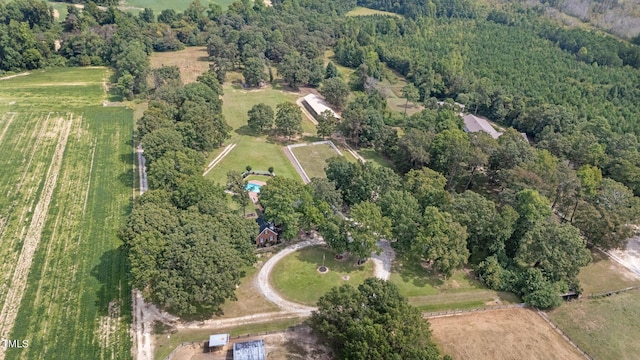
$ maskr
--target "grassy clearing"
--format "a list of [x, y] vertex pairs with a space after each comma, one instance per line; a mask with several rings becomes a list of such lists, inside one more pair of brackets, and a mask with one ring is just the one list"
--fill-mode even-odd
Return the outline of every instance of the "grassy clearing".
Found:
[[600, 293], [622, 289], [627, 287], [640, 286], [640, 280], [632, 274], [625, 268], [621, 265], [611, 260], [605, 255], [598, 251], [592, 251], [592, 262], [587, 266], [581, 269], [578, 278], [583, 289], [583, 295], [587, 295]]
[[[153, 9], [156, 16], [160, 14], [163, 9], [173, 9], [179, 12], [184, 11], [193, 0], [125, 0], [123, 6], [126, 6], [140, 8], [149, 8]], [[225, 8], [233, 2], [233, 0], [199, 0], [206, 9], [210, 3], [216, 3]]]
[[319, 178], [326, 178], [325, 169], [327, 160], [333, 157], [340, 156], [331, 146], [324, 144], [306, 146], [293, 148], [292, 151], [309, 177], [310, 178], [318, 177]]
[[408, 297], [410, 303], [424, 311], [434, 311], [454, 309], [465, 309], [520, 302], [513, 294], [494, 291], [487, 289], [478, 281], [469, 277], [463, 270], [456, 271], [450, 278], [445, 279], [431, 271], [409, 262], [403, 263], [401, 259], [396, 259], [390, 281], [396, 285], [402, 295]]
[[[248, 128], [247, 123], [248, 117], [247, 113], [255, 104], [264, 103], [270, 106], [275, 110], [276, 105], [283, 102], [294, 102], [300, 95], [296, 93], [282, 91], [278, 88], [268, 87], [257, 90], [245, 90], [233, 83], [225, 83], [223, 87], [224, 91], [223, 102], [223, 113], [228, 124], [234, 129], [231, 139], [226, 142], [238, 144], [218, 165], [207, 174], [207, 178], [211, 179], [221, 184], [226, 183], [226, 175], [229, 170], [243, 171], [247, 165], [251, 165], [253, 169], [265, 171], [272, 165], [277, 176], [283, 176], [299, 180], [300, 178], [281, 148], [287, 144], [279, 141], [267, 135], [255, 134]], [[310, 137], [315, 136], [315, 126], [303, 116], [303, 131]], [[210, 160], [214, 159], [222, 149], [210, 155]]]
[[159, 68], [163, 66], [177, 66], [180, 70], [181, 79], [184, 84], [195, 82], [198, 76], [208, 71], [209, 67], [208, 55], [206, 47], [203, 46], [199, 47], [188, 47], [182, 50], [173, 52], [155, 52], [151, 54], [150, 61], [152, 69]]
[[343, 66], [339, 64], [334, 60], [334, 56], [335, 54], [333, 50], [326, 50], [324, 54], [324, 63], [325, 67], [331, 61], [332, 61], [338, 70], [339, 73], [342, 77], [345, 82], [348, 82], [351, 76], [355, 71], [355, 69]]
[[190, 342], [194, 341], [198, 342], [208, 340], [209, 336], [214, 333], [229, 333], [231, 337], [247, 335], [260, 333], [286, 330], [288, 328], [302, 323], [303, 319], [297, 318], [291, 318], [289, 319], [275, 320], [264, 323], [259, 323], [247, 325], [242, 325], [230, 328], [202, 329], [195, 329], [181, 330], [168, 336], [168, 334], [157, 334], [155, 337], [155, 353], [154, 359], [164, 359], [180, 344], [184, 342]]
[[278, 311], [279, 309], [276, 305], [266, 300], [259, 292], [254, 285], [256, 280], [258, 271], [263, 262], [259, 262], [258, 266], [248, 268], [245, 275], [235, 293], [238, 300], [236, 301], [228, 301], [222, 306], [223, 316], [216, 318], [231, 318], [254, 314]]
[[[354, 258], [338, 261], [334, 259], [335, 253], [324, 247], [309, 247], [301, 250], [287, 256], [275, 265], [271, 277], [271, 281], [276, 289], [286, 298], [292, 301], [308, 305], [315, 305], [320, 297], [333, 287], [345, 284], [356, 286], [360, 284], [367, 278], [373, 276], [373, 264], [370, 260], [363, 266], [356, 266]], [[321, 274], [316, 269], [323, 264], [323, 254], [325, 258], [325, 266], [329, 267], [329, 272]], [[345, 276], [350, 280], [343, 280]]]
[[368, 8], [364, 7], [357, 7], [347, 13], [346, 15], [349, 16], [366, 16], [379, 15], [386, 16], [403, 17], [399, 14], [396, 14], [396, 13], [378, 10]]
[[[12, 349], [6, 352], [6, 359], [68, 358], [70, 353], [77, 358], [98, 359], [103, 358], [126, 359], [131, 357], [131, 340], [129, 330], [131, 311], [130, 288], [127, 283], [127, 268], [117, 233], [123, 224], [131, 207], [132, 159], [131, 155], [132, 111], [118, 107], [103, 107], [95, 100], [105, 97], [100, 84], [101, 95], [91, 84], [102, 81], [109, 73], [103, 69], [69, 69], [40, 72], [24, 77], [3, 81], [0, 87], [0, 98], [4, 99], [25, 88], [33, 89], [31, 95], [20, 100], [22, 104], [0, 108], [0, 116], [9, 110], [17, 113], [11, 124], [4, 116], [0, 122], [0, 135], [6, 126], [6, 135], [0, 142], [0, 166], [7, 170], [0, 173], [0, 191], [8, 196], [0, 201], [0, 228], [2, 288], [16, 287], [8, 281], [15, 270], [17, 256], [25, 241], [24, 235], [37, 216], [38, 202], [48, 202], [48, 211], [43, 214], [42, 235], [34, 251], [23, 294], [12, 329], [6, 338], [30, 340], [27, 349]], [[61, 138], [63, 124], [71, 124], [59, 169], [52, 166], [55, 149]], [[58, 78], [63, 83], [68, 81], [88, 83], [73, 85], [80, 90], [76, 98], [65, 91], [66, 84], [57, 89], [50, 83], [56, 80], [55, 74], [68, 74], [69, 78]], [[53, 179], [52, 195], [49, 202], [45, 197], [47, 179]], [[75, 104], [91, 104], [95, 106], [67, 107], [63, 99]]]
[[357, 151], [366, 161], [371, 162], [374, 166], [379, 167], [383, 167], [394, 168], [393, 162], [387, 159], [373, 149], [369, 148], [364, 148], [362, 149], [358, 149]]
[[640, 343], [637, 338], [640, 333], [640, 324], [638, 320], [640, 316], [639, 291], [633, 291], [599, 299], [581, 300], [563, 304], [561, 307], [550, 312], [549, 316], [567, 335], [588, 353], [596, 359], [637, 359], [640, 352]]

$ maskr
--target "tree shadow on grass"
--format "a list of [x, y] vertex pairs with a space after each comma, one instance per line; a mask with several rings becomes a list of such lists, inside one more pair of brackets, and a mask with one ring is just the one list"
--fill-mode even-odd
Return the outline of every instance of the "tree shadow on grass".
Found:
[[428, 285], [434, 287], [442, 286], [444, 283], [434, 271], [426, 269], [420, 264], [406, 259], [397, 259], [394, 271], [400, 274], [402, 280], [417, 287], [424, 287]]
[[303, 249], [297, 252], [295, 256], [302, 262], [307, 263], [315, 269], [323, 265], [323, 253], [325, 256], [324, 261], [324, 265], [329, 268], [329, 271], [347, 274], [363, 270], [365, 267], [356, 265], [357, 258], [349, 257], [342, 260], [336, 260], [335, 257], [337, 254], [326, 246], [315, 246], [309, 248]]
[[127, 253], [125, 248], [122, 244], [120, 247], [107, 251], [103, 253], [98, 264], [91, 270], [91, 274], [100, 284], [100, 288], [96, 294], [96, 307], [100, 316], [107, 316], [113, 318], [121, 317], [128, 323], [131, 318], [131, 288], [125, 274], [128, 274]]
[[240, 135], [247, 136], [258, 137], [262, 135], [262, 134], [252, 129], [247, 125], [244, 125], [234, 130], [235, 133]]

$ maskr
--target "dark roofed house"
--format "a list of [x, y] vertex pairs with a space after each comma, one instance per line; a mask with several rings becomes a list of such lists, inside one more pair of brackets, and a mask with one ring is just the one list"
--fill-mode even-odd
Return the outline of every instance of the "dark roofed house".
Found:
[[264, 345], [264, 341], [261, 339], [257, 340], [239, 343], [234, 343], [233, 350], [233, 360], [266, 360], [266, 354]]
[[265, 221], [263, 217], [261, 216], [256, 219], [256, 221], [259, 225], [259, 233], [256, 239], [256, 246], [259, 247], [270, 246], [278, 243], [278, 231], [276, 227], [272, 223]]

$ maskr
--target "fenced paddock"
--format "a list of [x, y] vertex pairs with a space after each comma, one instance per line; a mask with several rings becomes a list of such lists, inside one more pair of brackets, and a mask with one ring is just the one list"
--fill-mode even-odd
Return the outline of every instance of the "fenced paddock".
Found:
[[326, 177], [325, 172], [326, 160], [332, 157], [345, 155], [335, 145], [332, 141], [319, 141], [308, 144], [306, 143], [290, 145], [285, 148], [285, 153], [288, 153], [294, 166], [305, 183], [310, 182], [310, 179], [315, 177], [322, 178]]
[[585, 359], [584, 355], [557, 332], [541, 317], [532, 310], [521, 308], [508, 309], [491, 311], [474, 311], [452, 316], [429, 318], [434, 339], [446, 353], [457, 359], [557, 359]]

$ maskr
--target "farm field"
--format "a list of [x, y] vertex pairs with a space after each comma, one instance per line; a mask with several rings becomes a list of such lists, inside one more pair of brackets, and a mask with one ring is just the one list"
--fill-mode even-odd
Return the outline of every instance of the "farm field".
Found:
[[456, 316], [429, 319], [434, 340], [444, 352], [459, 360], [474, 359], [491, 359], [495, 360], [518, 359], [526, 360], [541, 359], [575, 360], [584, 359], [576, 349], [556, 332], [552, 327], [533, 311], [526, 309], [507, 309], [472, 313]]
[[[324, 144], [320, 144], [316, 145], [310, 145], [292, 148], [291, 150], [298, 160], [310, 179], [315, 177], [320, 178], [327, 178], [324, 170], [326, 166], [326, 160], [331, 159], [329, 158], [340, 156], [330, 145]], [[355, 159], [349, 154], [348, 161], [355, 161]], [[346, 155], [343, 151], [343, 156], [347, 156]]]
[[[100, 101], [107, 98], [102, 83], [109, 73], [105, 68], [80, 69], [76, 68], [39, 72], [0, 82], [0, 166], [5, 170], [0, 173], [0, 191], [7, 195], [0, 200], [0, 276], [0, 336], [4, 339], [23, 339], [29, 341], [28, 348], [0, 351], [0, 359], [53, 359], [70, 357], [126, 359], [131, 357], [131, 340], [129, 330], [131, 311], [131, 290], [127, 283], [127, 268], [117, 235], [130, 209], [132, 190], [132, 111], [121, 107], [102, 107]], [[9, 107], [7, 99], [19, 100]], [[55, 87], [56, 80], [62, 84], [59, 88]]]
[[[363, 266], [355, 266], [356, 259], [349, 258], [339, 261], [334, 259], [335, 253], [327, 248], [316, 246], [300, 250], [285, 257], [274, 267], [271, 277], [271, 281], [276, 289], [288, 300], [308, 305], [315, 305], [320, 297], [333, 287], [345, 284], [356, 286], [362, 283], [367, 278], [373, 276], [373, 262], [369, 261]], [[323, 255], [325, 256], [324, 263], [329, 269], [328, 273], [320, 274], [316, 269], [323, 264]]]
[[596, 359], [637, 359], [640, 352], [640, 343], [637, 338], [640, 333], [640, 325], [637, 321], [640, 317], [640, 293], [636, 290], [607, 297], [592, 299], [584, 299], [563, 304], [561, 307], [549, 312], [549, 317], [575, 342], [589, 354]]
[[152, 69], [159, 68], [163, 66], [177, 66], [180, 70], [181, 79], [184, 84], [195, 82], [198, 76], [208, 71], [209, 67], [208, 55], [206, 47], [202, 46], [197, 46], [195, 47], [188, 47], [182, 50], [173, 52], [152, 52], [150, 59], [150, 64]]
[[[223, 114], [228, 124], [233, 128], [231, 139], [224, 145], [236, 143], [236, 147], [214, 168], [207, 174], [207, 178], [221, 184], [226, 184], [226, 175], [229, 170], [243, 171], [248, 164], [255, 170], [265, 171], [273, 165], [276, 175], [283, 176], [298, 180], [300, 179], [293, 166], [286, 156], [282, 148], [286, 144], [266, 135], [254, 134], [247, 126], [248, 117], [247, 113], [255, 104], [264, 103], [270, 106], [275, 110], [276, 105], [286, 101], [293, 102], [302, 95], [296, 93], [286, 92], [270, 86], [263, 89], [245, 90], [238, 85], [228, 81], [223, 86], [224, 93], [223, 98]], [[302, 124], [305, 135], [315, 141], [315, 125], [303, 116]], [[209, 161], [215, 158], [223, 149], [211, 154]]]
[[444, 279], [430, 271], [413, 264], [403, 264], [401, 259], [396, 259], [390, 281], [396, 285], [402, 295], [407, 297], [410, 303], [424, 312], [445, 310], [478, 308], [505, 304], [520, 303], [519, 299], [511, 293], [501, 292], [490, 290], [461, 270], [456, 270], [451, 277]]

